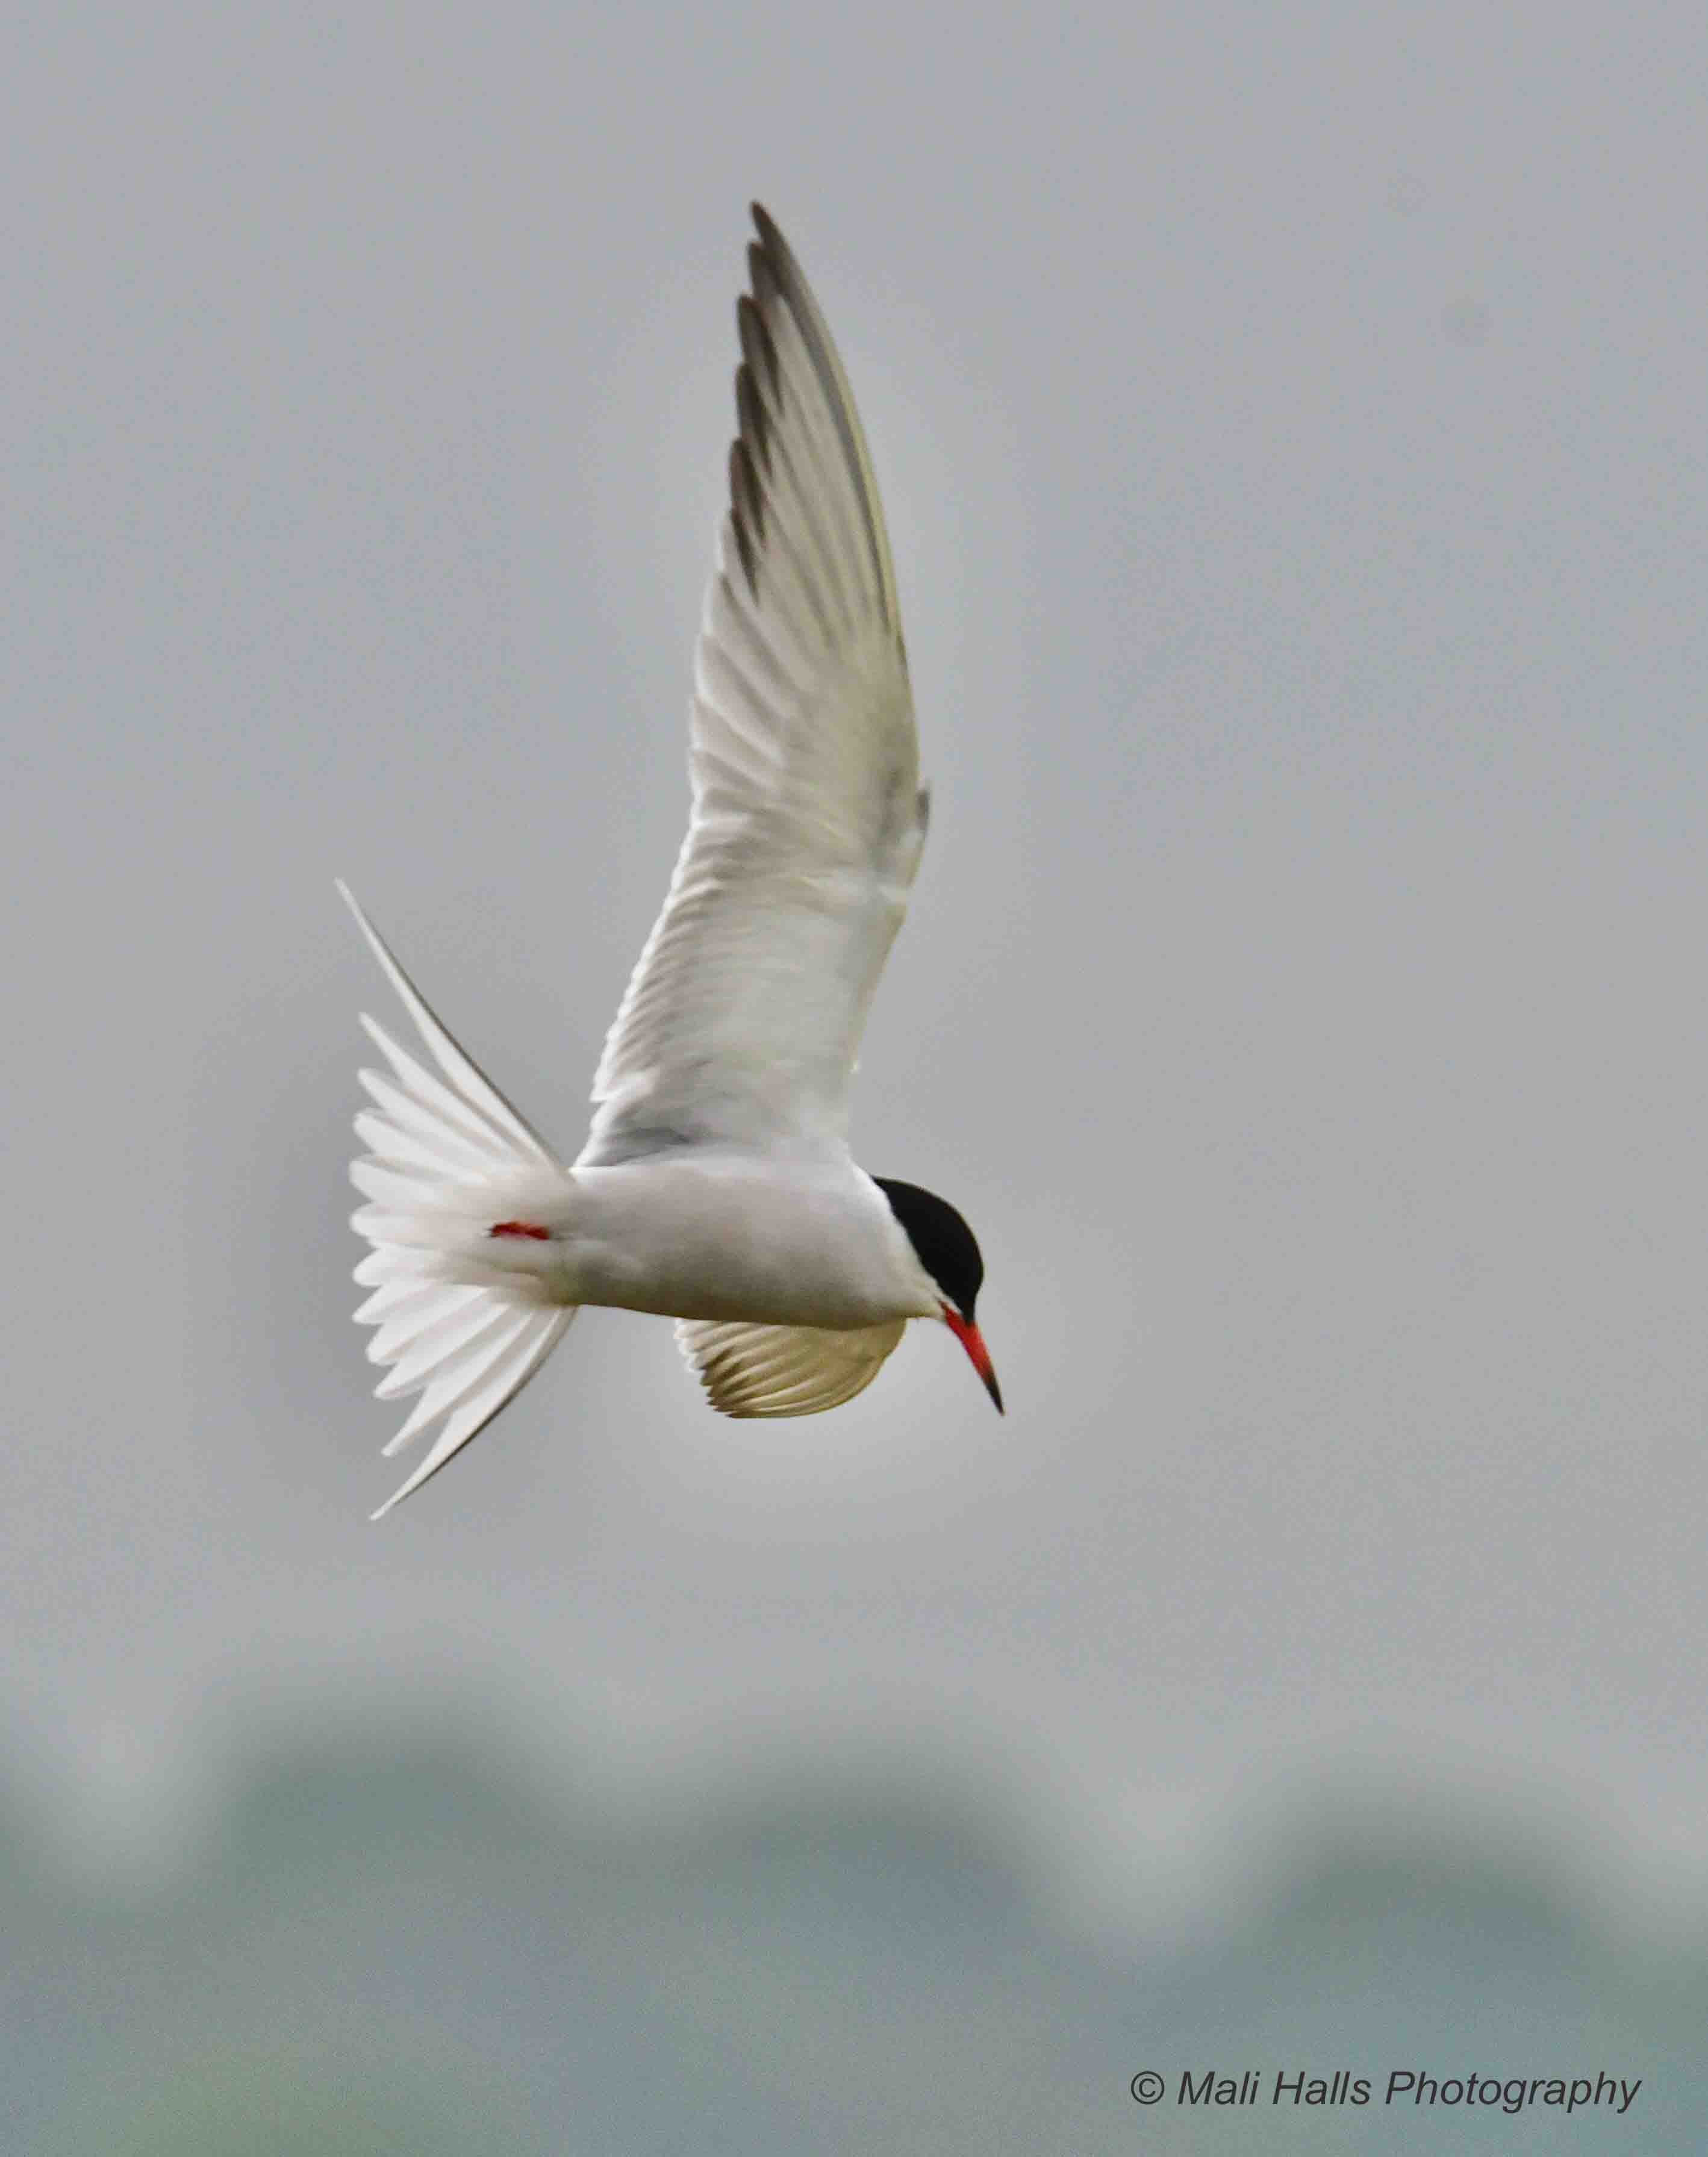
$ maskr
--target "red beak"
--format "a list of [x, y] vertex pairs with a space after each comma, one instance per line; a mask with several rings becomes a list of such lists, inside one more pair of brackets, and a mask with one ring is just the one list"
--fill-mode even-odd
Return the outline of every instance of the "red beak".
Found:
[[984, 1384], [999, 1413], [1004, 1413], [1001, 1395], [989, 1353], [976, 1326], [965, 1320], [947, 1303], [941, 1305], [944, 1320], [960, 1342]]

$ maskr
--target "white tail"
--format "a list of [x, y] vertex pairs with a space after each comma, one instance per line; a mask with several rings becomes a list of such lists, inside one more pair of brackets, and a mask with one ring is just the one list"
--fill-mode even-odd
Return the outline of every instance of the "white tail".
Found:
[[337, 886], [445, 1078], [435, 1078], [364, 1013], [361, 1022], [390, 1063], [388, 1074], [363, 1069], [360, 1080], [375, 1104], [356, 1116], [355, 1130], [368, 1152], [352, 1163], [352, 1180], [369, 1202], [352, 1215], [352, 1225], [373, 1246], [353, 1276], [373, 1291], [354, 1315], [378, 1329], [368, 1348], [370, 1359], [392, 1367], [376, 1390], [381, 1398], [422, 1395], [406, 1422], [383, 1450], [390, 1456], [442, 1418], [442, 1426], [417, 1469], [373, 1516], [376, 1521], [422, 1485], [497, 1415], [539, 1368], [576, 1313], [553, 1300], [538, 1276], [501, 1263], [490, 1238], [494, 1221], [515, 1212], [526, 1217], [546, 1196], [562, 1194], [568, 1175], [545, 1143], [493, 1087], [438, 1021], [342, 881]]

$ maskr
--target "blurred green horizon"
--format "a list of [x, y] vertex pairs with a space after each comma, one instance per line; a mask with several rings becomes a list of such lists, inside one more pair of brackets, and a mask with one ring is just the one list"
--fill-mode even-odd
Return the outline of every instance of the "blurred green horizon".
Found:
[[[594, 1757], [548, 1747], [486, 1702], [374, 1686], [368, 1713], [349, 1685], [322, 1701], [226, 1702], [221, 1761], [193, 1763], [219, 1790], [167, 1867], [147, 1880], [80, 1866], [39, 1767], [9, 1746], [0, 1778], [9, 2004], [0, 2044], [9, 2149], [40, 2157], [394, 2151], [724, 2150], [1211, 2150], [1228, 2147], [1228, 2114], [1175, 2102], [1181, 2072], [1388, 2072], [1641, 2077], [1634, 2116], [1260, 2107], [1266, 2149], [1391, 2149], [1406, 2130], [1424, 2148], [1695, 2150], [1707, 2082], [1699, 2037], [1708, 2015], [1708, 1923], [1648, 1938], [1574, 1874], [1570, 1845], [1443, 1774], [1411, 1788], [1325, 1771], [1314, 1801], [1260, 1799], [1224, 1846], [1195, 1925], [1130, 1911], [1098, 1928], [1066, 1913], [1050, 1885], [1057, 1824], [1005, 1789], [1001, 1762], [944, 1743], [772, 1747], [743, 1774], [617, 1795]], [[1140, 2116], [1127, 2086], [1145, 2067], [1165, 2074], [1169, 2098]]]

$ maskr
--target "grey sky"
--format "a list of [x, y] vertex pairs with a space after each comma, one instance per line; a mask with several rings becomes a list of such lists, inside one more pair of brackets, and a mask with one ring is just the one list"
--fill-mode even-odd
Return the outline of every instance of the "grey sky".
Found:
[[[1700, 1802], [1708, 1334], [1705, 996], [1705, 29], [1689, 8], [1205, 6], [1157, 10], [366, 10], [53, 11], [13, 31], [3, 79], [3, 841], [12, 896], [7, 1445], [0, 1461], [0, 1692], [92, 1760], [155, 1764], [157, 1723], [219, 1687], [372, 1667], [481, 1668], [622, 1745], [687, 1755], [788, 1727], [968, 1726], [1069, 1804], [1172, 1837], [1218, 1791], [1350, 1744], [1569, 1788], [1614, 1838], [1708, 1862]], [[708, 1415], [661, 1323], [590, 1313], [504, 1423], [382, 1530], [364, 1518], [394, 1480], [351, 1308], [348, 1160], [361, 1006], [388, 996], [331, 890], [344, 873], [450, 1024], [533, 1120], [573, 1149], [600, 1037], [662, 892], [682, 827], [687, 668], [721, 488], [747, 201], [761, 196], [812, 275], [854, 378], [892, 521], [935, 818], [924, 869], [867, 1036], [855, 1130], [862, 1161], [953, 1197], [985, 1248], [985, 1325], [1011, 1408], [999, 1423], [952, 1343], [918, 1330], [867, 1397], [823, 1419], [742, 1428]]]

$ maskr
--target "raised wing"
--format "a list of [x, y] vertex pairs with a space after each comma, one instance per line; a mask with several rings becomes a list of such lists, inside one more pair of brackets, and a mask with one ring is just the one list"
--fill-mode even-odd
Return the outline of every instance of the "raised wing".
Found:
[[732, 1322], [678, 1320], [676, 1330], [678, 1346], [705, 1388], [713, 1406], [724, 1415], [741, 1418], [804, 1416], [835, 1408], [866, 1389], [901, 1340], [907, 1321], [899, 1320], [849, 1331]]
[[609, 1034], [594, 1086], [597, 1111], [581, 1165], [607, 1165], [687, 1142], [839, 1148], [846, 1140], [848, 1087], [872, 993], [903, 916], [923, 843], [926, 809], [894, 579], [871, 461], [844, 373], [822, 317], [790, 249], [764, 209], [754, 208], [759, 241], [749, 248], [751, 288], [737, 308], [743, 358], [735, 379], [739, 431], [729, 453], [730, 493], [697, 650], [690, 727], [691, 822], [668, 894]]

